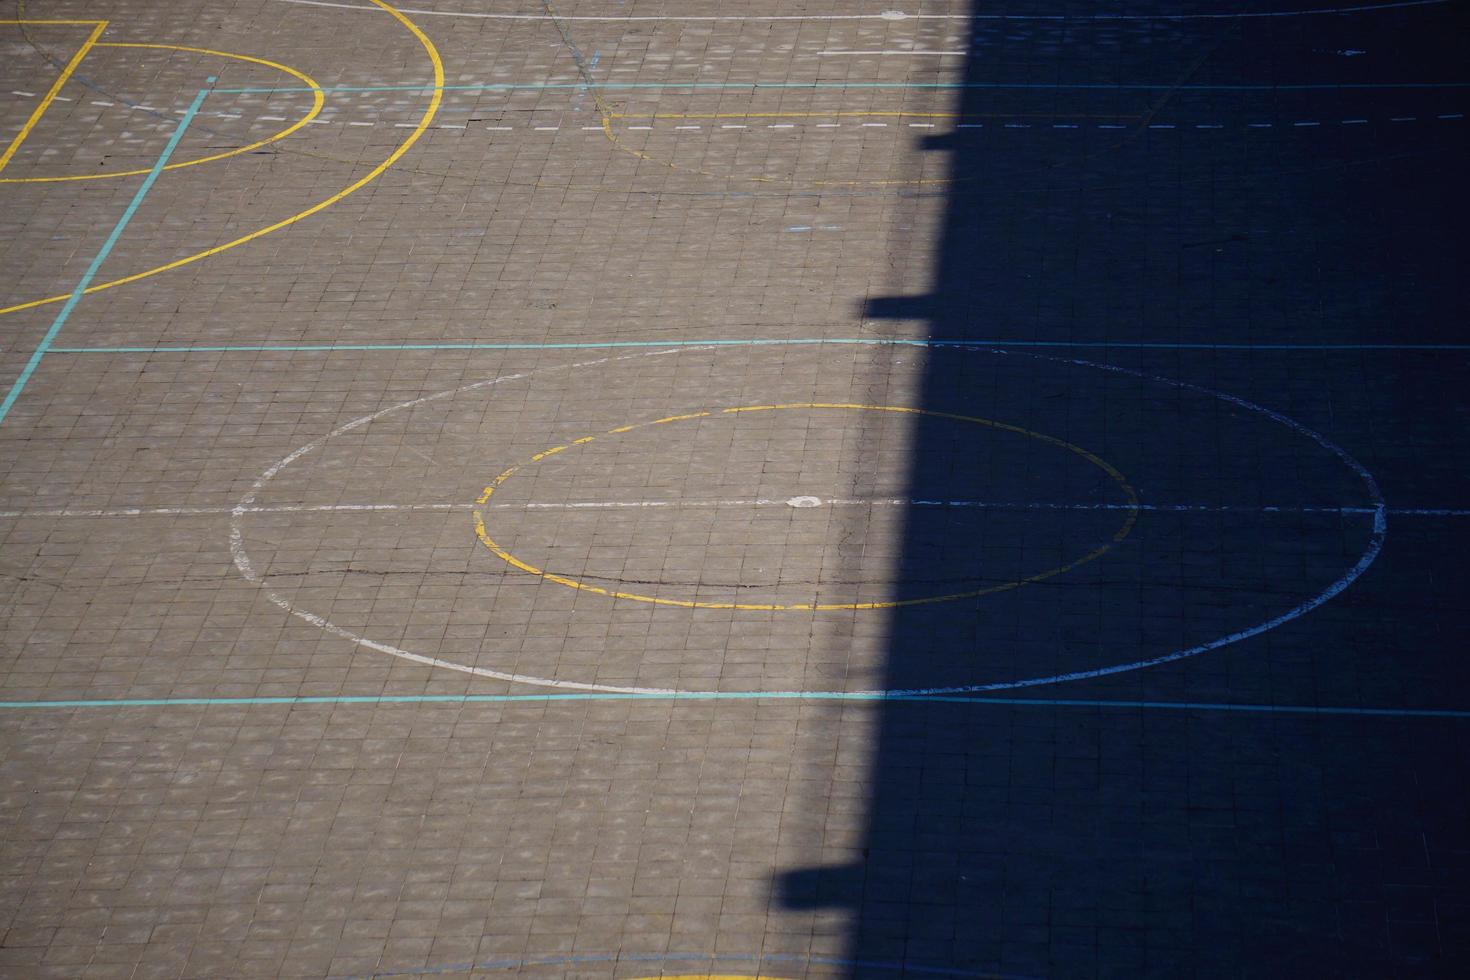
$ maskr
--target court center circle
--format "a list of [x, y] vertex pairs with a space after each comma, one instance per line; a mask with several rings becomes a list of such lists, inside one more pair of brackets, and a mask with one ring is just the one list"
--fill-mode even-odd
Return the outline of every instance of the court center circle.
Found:
[[[981, 683], [852, 691], [745, 691], [723, 696], [759, 698], [766, 696], [835, 699], [948, 696], [1019, 690], [1077, 680], [1099, 678], [1177, 662], [1254, 638], [1308, 615], [1348, 589], [1373, 565], [1386, 543], [1388, 506], [1373, 474], [1352, 455], [1320, 433], [1286, 415], [1255, 402], [1216, 389], [1113, 364], [957, 342], [823, 339], [780, 342], [762, 341], [762, 345], [883, 346], [921, 347], [943, 355], [986, 355], [1030, 360], [1133, 378], [1159, 387], [1203, 396], [1264, 419], [1306, 441], [1339, 461], [1361, 484], [1369, 506], [1362, 511], [1371, 526], [1371, 537], [1361, 554], [1332, 582], [1288, 609], [1235, 631], [1162, 653], [1088, 669]], [[340, 639], [401, 660], [483, 678], [583, 694], [577, 696], [704, 698], [716, 694], [707, 690], [609, 684], [548, 677], [470, 664], [409, 650], [365, 635], [302, 607], [273, 589], [256, 567], [244, 543], [244, 519], [276, 477], [299, 460], [317, 452], [334, 439], [391, 416], [472, 392], [487, 391], [560, 372], [602, 368], [622, 362], [699, 352], [704, 354], [728, 348], [692, 344], [574, 362], [554, 367], [505, 374], [400, 402], [348, 421], [288, 454], [264, 470], [233, 508], [229, 525], [229, 551], [242, 578], [261, 589], [266, 599], [286, 613]]]
[[[969, 599], [1011, 590], [1061, 575], [1102, 556], [1131, 532], [1139, 516], [1139, 496], [1121, 472], [1097, 455], [1070, 442], [1029, 429], [980, 417], [902, 406], [849, 403], [788, 403], [734, 407], [676, 415], [618, 427], [548, 448], [501, 472], [478, 496], [473, 515], [476, 536], [492, 553], [514, 568], [556, 585], [613, 599], [692, 609], [752, 611], [809, 611], [879, 610], [925, 605]], [[497, 543], [490, 534], [485, 509], [496, 492], [514, 476], [541, 461], [610, 437], [662, 425], [721, 416], [793, 410], [883, 412], [945, 419], [1028, 437], [1070, 452], [1104, 472], [1127, 501], [1122, 522], [1107, 541], [1073, 560], [1015, 579], [982, 588], [895, 600], [861, 602], [749, 603], [675, 599], [600, 587], [577, 577], [555, 573], [525, 561]], [[795, 506], [812, 506], [818, 498], [794, 497]]]

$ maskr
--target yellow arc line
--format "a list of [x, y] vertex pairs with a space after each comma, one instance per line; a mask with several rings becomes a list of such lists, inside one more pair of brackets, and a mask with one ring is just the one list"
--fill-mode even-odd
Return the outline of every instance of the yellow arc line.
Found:
[[[216, 154], [166, 165], [163, 170], [172, 170], [198, 165], [246, 153], [285, 138], [305, 126], [321, 112], [325, 101], [324, 91], [312, 78], [293, 68], [262, 58], [203, 48], [153, 43], [129, 42], [102, 42], [93, 46], [108, 48], [145, 48], [191, 52], [260, 64], [293, 76], [305, 83], [313, 92], [313, 105], [306, 115], [285, 129], [250, 144]], [[0, 183], [57, 183], [129, 177], [149, 173], [151, 167], [131, 170], [89, 174], [14, 178], [0, 178]]]
[[[432, 97], [421, 119], [405, 140], [384, 160], [363, 177], [321, 202], [282, 220], [230, 241], [151, 269], [89, 287], [84, 294], [90, 294], [134, 282], [208, 258], [290, 226], [335, 204], [378, 178], [403, 156], [424, 134], [437, 114], [443, 99], [444, 65], [437, 49], [432, 42], [414, 22], [383, 0], [368, 0], [391, 15], [413, 34], [424, 48], [432, 64], [434, 77]], [[63, 294], [0, 308], [0, 315], [7, 314], [66, 300], [72, 294]]]
[[[679, 608], [754, 611], [828, 611], [893, 609], [968, 599], [1008, 591], [1064, 574], [1103, 555], [1130, 534], [1139, 516], [1139, 497], [1124, 475], [1104, 459], [1075, 444], [1036, 431], [985, 418], [912, 407], [850, 403], [789, 403], [724, 408], [720, 414], [732, 414], [795, 409], [878, 411], [927, 416], [965, 422], [1029, 437], [1074, 453], [1106, 472], [1128, 500], [1129, 508], [1122, 523], [1109, 542], [1068, 563], [1009, 582], [976, 590], [899, 600], [847, 603], [816, 603], [778, 604], [717, 602], [671, 599], [607, 589], [551, 572], [525, 562], [495, 542], [489, 534], [482, 508], [498, 488], [523, 466], [519, 463], [502, 472], [478, 497], [472, 513], [476, 536], [492, 553], [511, 566], [543, 580], [577, 590], [609, 597]], [[706, 411], [666, 417], [607, 430], [604, 435], [619, 434], [645, 427], [709, 416], [713, 413]], [[532, 456], [526, 465], [574, 446], [592, 442], [597, 436], [587, 436]]]
[[[20, 146], [26, 139], [90, 50], [96, 44], [108, 25], [107, 20], [75, 23], [91, 23], [95, 25], [87, 38], [72, 56], [23, 126], [5, 150], [0, 153], [0, 173], [4, 170]], [[54, 23], [70, 23], [62, 21], [49, 22], [17, 21], [3, 22], [15, 24]]]

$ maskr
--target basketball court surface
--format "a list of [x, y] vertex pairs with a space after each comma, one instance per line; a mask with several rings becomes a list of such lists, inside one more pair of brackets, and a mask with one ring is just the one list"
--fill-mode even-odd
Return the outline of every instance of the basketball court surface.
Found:
[[0, 41], [0, 974], [19, 977], [1031, 978], [1467, 976], [1470, 965], [1470, 345], [1465, 261], [1470, 163], [1470, 20], [1464, 0], [1297, 6], [1297, 1], [880, 0], [2, 0]]

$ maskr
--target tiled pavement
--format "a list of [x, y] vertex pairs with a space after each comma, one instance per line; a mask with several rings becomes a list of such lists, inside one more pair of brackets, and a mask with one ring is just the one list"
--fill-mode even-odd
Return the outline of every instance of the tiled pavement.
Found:
[[[984, 7], [855, 3], [418, 3], [399, 18], [373, 1], [4, 2], [0, 22], [0, 139], [15, 151], [0, 173], [0, 383], [18, 393], [0, 427], [0, 973], [22, 977], [383, 976], [1463, 976], [1470, 954], [1470, 699], [1463, 665], [1467, 446], [1462, 251], [1466, 144], [1463, 3], [1434, 1], [1334, 14], [1297, 14], [1282, 4]], [[108, 29], [26, 129], [91, 26], [34, 22], [107, 19]], [[92, 292], [62, 306], [103, 249]], [[184, 119], [170, 168], [144, 181]]]

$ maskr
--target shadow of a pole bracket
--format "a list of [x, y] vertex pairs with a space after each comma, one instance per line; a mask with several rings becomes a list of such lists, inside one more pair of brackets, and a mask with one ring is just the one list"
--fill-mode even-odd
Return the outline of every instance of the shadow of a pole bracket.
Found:
[[781, 905], [787, 909], [808, 910], [858, 907], [861, 901], [865, 877], [865, 867], [860, 864], [853, 864], [799, 869], [782, 873], [776, 877], [776, 894]]
[[861, 309], [863, 320], [932, 320], [936, 307], [935, 297], [931, 295], [919, 295], [917, 296], [901, 296], [871, 297], [865, 301]]

